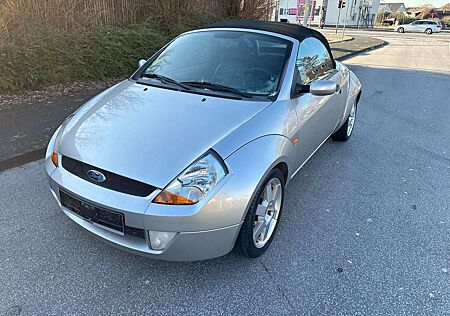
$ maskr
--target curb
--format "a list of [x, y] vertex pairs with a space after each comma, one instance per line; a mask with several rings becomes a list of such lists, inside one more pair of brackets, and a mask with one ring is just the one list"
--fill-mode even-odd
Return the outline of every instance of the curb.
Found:
[[[10, 169], [41, 159], [45, 157], [46, 148], [41, 148], [36, 150], [15, 156], [2, 161], [0, 161], [0, 172]], [[344, 56], [336, 58], [336, 60], [341, 61], [368, 51], [374, 50], [380, 48], [389, 44], [388, 42], [384, 41], [385, 42], [369, 47], [368, 47], [358, 51], [354, 51]]]
[[[375, 31], [386, 32], [393, 32], [395, 33], [394, 29], [382, 28], [358, 28], [354, 26], [346, 26], [346, 30], [347, 29], [351, 31], [364, 31], [371, 32]], [[329, 30], [335, 30], [335, 24], [334, 26], [330, 25], [331, 26], [325, 26], [324, 29]], [[316, 29], [315, 27], [314, 29]], [[341, 29], [340, 27], [339, 29]]]
[[37, 160], [45, 158], [46, 148], [41, 148], [30, 152], [24, 153], [2, 161], [0, 161], [0, 172], [20, 166]]
[[[394, 28], [367, 28], [369, 29], [364, 29], [364, 31], [373, 32], [378, 32], [376, 31], [383, 32], [387, 32], [396, 33]], [[358, 30], [357, 28], [354, 29]], [[361, 30], [360, 28], [359, 30]]]
[[382, 43], [372, 46], [368, 47], [358, 51], [355, 51], [351, 52], [346, 55], [336, 58], [336, 60], [341, 61], [342, 61], [360, 54], [370, 51], [389, 45], [389, 43], [385, 41], [382, 42]]
[[352, 37], [350, 39], [346, 39], [342, 41], [341, 40], [333, 41], [328, 41], [329, 44], [332, 45], [330, 44], [340, 43], [352, 41], [355, 39]]

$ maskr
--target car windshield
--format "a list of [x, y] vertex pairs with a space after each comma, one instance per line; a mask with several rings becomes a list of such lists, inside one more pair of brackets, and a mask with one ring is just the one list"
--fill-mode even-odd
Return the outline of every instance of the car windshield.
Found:
[[168, 78], [182, 84], [199, 89], [208, 89], [228, 93], [235, 93], [243, 96], [266, 95], [264, 96], [275, 95], [278, 91], [284, 67], [291, 51], [291, 42], [277, 37], [252, 32], [238, 31], [203, 31], [185, 34], [176, 39], [166, 47], [164, 51], [141, 72], [141, 77], [153, 78], [160, 77]]

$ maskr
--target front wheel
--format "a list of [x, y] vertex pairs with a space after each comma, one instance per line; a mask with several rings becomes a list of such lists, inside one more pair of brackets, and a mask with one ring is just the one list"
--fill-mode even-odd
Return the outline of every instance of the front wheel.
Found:
[[353, 104], [346, 122], [341, 126], [342, 127], [331, 136], [333, 140], [338, 141], [346, 141], [350, 138], [353, 131], [354, 126], [356, 118], [357, 107], [356, 100], [354, 104]]
[[273, 238], [279, 222], [284, 199], [284, 174], [278, 169], [273, 169], [263, 182], [251, 204], [236, 242], [235, 249], [244, 256], [252, 258], [258, 257], [264, 253], [269, 246]]
[[403, 30], [405, 29], [401, 27], [397, 29], [397, 32], [402, 33], [406, 32]]
[[432, 29], [428, 28], [425, 30], [425, 33], [429, 35], [430, 34], [432, 34]]

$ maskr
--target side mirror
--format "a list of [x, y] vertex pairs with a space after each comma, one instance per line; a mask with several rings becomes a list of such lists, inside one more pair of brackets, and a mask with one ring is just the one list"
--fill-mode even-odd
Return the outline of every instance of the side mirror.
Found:
[[324, 96], [331, 95], [337, 92], [338, 90], [338, 86], [334, 81], [328, 80], [317, 80], [310, 85], [309, 92], [314, 95], [317, 96]]
[[139, 60], [138, 64], [138, 68], [141, 68], [147, 61], [144, 59], [140, 59], [142, 60]]
[[300, 96], [301, 94], [305, 93], [309, 93], [310, 91], [310, 87], [309, 85], [305, 85], [298, 83], [296, 83], [292, 90], [291, 95], [292, 98], [296, 98]]

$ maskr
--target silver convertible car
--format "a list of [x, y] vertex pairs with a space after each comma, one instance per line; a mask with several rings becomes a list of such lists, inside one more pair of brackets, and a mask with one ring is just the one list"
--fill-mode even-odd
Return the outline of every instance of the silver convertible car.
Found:
[[139, 62], [140, 67], [131, 77], [96, 96], [67, 118], [51, 139], [44, 159], [52, 194], [65, 214], [84, 229], [112, 244], [133, 252], [164, 260], [186, 261], [207, 259], [224, 255], [234, 249], [245, 256], [254, 258], [264, 253], [273, 239], [282, 214], [286, 185], [315, 152], [330, 136], [337, 141], [346, 141], [352, 134], [361, 92], [361, 84], [355, 75], [342, 64], [334, 60], [326, 39], [316, 31], [296, 25], [271, 22], [228, 21], [182, 34], [169, 43], [148, 60]]

